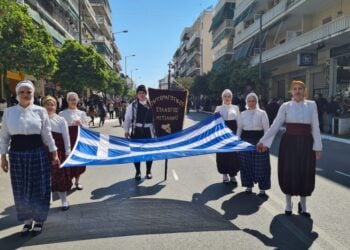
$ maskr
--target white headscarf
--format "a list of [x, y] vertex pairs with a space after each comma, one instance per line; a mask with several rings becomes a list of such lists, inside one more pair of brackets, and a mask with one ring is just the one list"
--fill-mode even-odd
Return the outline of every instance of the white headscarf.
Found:
[[31, 99], [31, 104], [35, 103], [34, 102], [34, 96], [35, 88], [33, 83], [29, 80], [25, 80], [18, 82], [15, 89], [16, 93], [16, 98], [19, 103], [19, 100], [20, 102], [19, 97], [20, 88], [25, 87], [31, 88], [33, 92], [32, 101]]
[[79, 101], [79, 97], [77, 93], [75, 92], [68, 92], [66, 96], [67, 103], [68, 101], [71, 96], [74, 96], [77, 100], [78, 101]]
[[247, 110], [249, 109], [248, 106], [248, 98], [253, 97], [255, 98], [257, 103], [256, 104], [256, 108], [254, 109], [259, 110], [260, 110], [259, 102], [259, 98], [258, 97], [255, 93], [252, 92], [250, 93], [246, 96], [245, 103], [246, 101], [246, 106], [245, 106]]
[[[222, 92], [221, 98], [222, 96], [222, 99], [225, 94], [229, 94], [231, 96], [231, 100], [233, 97], [233, 93], [230, 91], [232, 90], [226, 89]], [[224, 102], [223, 103], [224, 105]]]

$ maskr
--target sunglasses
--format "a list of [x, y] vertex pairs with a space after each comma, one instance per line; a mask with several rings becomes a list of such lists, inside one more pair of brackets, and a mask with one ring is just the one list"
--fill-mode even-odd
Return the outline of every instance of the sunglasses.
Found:
[[33, 91], [19, 91], [20, 94], [28, 94], [28, 95], [33, 93], [31, 92]]

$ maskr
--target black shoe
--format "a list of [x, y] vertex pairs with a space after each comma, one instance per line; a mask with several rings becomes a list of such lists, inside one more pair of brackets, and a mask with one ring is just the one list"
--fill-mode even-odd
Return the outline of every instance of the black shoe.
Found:
[[68, 205], [66, 206], [62, 206], [61, 209], [62, 211], [66, 211], [69, 210], [70, 206]]
[[258, 196], [264, 199], [268, 199], [270, 197], [265, 193], [259, 193]]
[[135, 179], [136, 181], [140, 181], [141, 179], [141, 173], [136, 173], [135, 175]]
[[80, 183], [76, 183], [75, 185], [76, 189], [81, 191], [82, 189], [83, 191], [83, 187]]
[[152, 179], [152, 177], [153, 177], [151, 173], [147, 173], [146, 176], [147, 179]]
[[21, 230], [20, 236], [23, 237], [27, 236], [30, 232], [31, 229], [32, 231], [32, 224], [28, 224], [27, 226], [26, 223], [23, 227], [22, 232]]
[[252, 194], [252, 190], [245, 190], [245, 194], [249, 195]]
[[302, 211], [302, 208], [300, 202], [298, 204], [298, 213], [302, 215], [303, 216], [310, 218], [311, 216], [312, 215], [308, 212], [306, 212]]
[[41, 234], [43, 226], [43, 224], [37, 223], [36, 223], [33, 228], [32, 233], [33, 236], [37, 236], [37, 235]]
[[285, 215], [289, 216], [292, 215], [292, 211], [289, 211], [285, 210]]

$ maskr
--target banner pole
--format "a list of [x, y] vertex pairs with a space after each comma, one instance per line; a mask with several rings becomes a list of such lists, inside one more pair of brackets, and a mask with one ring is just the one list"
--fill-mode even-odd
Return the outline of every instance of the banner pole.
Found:
[[164, 180], [167, 180], [167, 176], [168, 166], [168, 159], [165, 159], [165, 173]]

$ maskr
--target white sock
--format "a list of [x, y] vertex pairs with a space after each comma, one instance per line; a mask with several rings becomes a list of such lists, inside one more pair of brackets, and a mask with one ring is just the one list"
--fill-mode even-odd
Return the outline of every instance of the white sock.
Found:
[[286, 200], [286, 206], [285, 210], [288, 211], [292, 211], [292, 202], [291, 195], [287, 195], [285, 196]]
[[62, 206], [68, 206], [68, 204], [66, 192], [58, 192], [58, 194], [61, 200]]
[[300, 196], [300, 204], [303, 212], [309, 212], [307, 210], [306, 201], [306, 197], [304, 196]]

